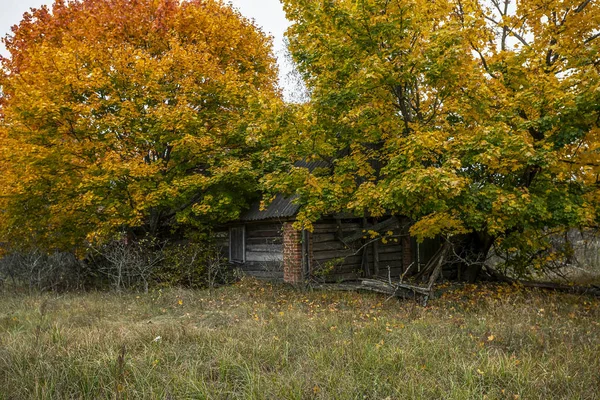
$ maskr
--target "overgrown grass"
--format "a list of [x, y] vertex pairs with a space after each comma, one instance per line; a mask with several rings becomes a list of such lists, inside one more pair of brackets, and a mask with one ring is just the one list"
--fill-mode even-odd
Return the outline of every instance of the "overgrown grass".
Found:
[[598, 299], [522, 290], [508, 286], [447, 288], [447, 293], [424, 308], [411, 301], [386, 301], [385, 297], [352, 293], [295, 291], [286, 287], [246, 280], [234, 286], [218, 289], [212, 297], [205, 291], [167, 290], [144, 294], [97, 293], [38, 296], [3, 294], [0, 299], [0, 399], [52, 398], [158, 398], [162, 399], [215, 398], [299, 399], [483, 399], [600, 399], [600, 309]]

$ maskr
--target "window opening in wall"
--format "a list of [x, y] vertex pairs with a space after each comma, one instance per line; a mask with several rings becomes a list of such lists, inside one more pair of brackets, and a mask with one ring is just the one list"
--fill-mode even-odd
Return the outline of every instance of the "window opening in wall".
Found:
[[229, 246], [229, 258], [230, 262], [235, 263], [245, 263], [245, 226], [240, 226], [236, 227], [230, 227], [229, 237], [230, 241]]

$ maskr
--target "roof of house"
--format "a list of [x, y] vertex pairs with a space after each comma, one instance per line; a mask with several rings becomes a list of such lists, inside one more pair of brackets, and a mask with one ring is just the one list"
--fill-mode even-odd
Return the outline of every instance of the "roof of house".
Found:
[[255, 221], [271, 219], [288, 218], [295, 216], [299, 210], [299, 205], [293, 203], [293, 200], [298, 196], [286, 197], [278, 194], [273, 201], [262, 211], [260, 209], [260, 200], [252, 204], [250, 209], [241, 215], [240, 220], [245, 221]]
[[[277, 195], [273, 201], [263, 210], [260, 209], [260, 201], [257, 201], [251, 205], [250, 209], [241, 215], [240, 220], [243, 221], [256, 221], [274, 219], [284, 219], [293, 217], [298, 213], [300, 206], [294, 203], [297, 196], [286, 197], [282, 195]], [[331, 165], [325, 161], [298, 161], [293, 165], [298, 168], [306, 168], [311, 172], [318, 168], [327, 168]]]

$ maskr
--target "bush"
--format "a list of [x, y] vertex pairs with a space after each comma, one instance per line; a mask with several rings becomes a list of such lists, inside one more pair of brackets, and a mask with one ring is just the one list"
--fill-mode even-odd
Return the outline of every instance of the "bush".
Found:
[[206, 243], [184, 243], [169, 245], [164, 241], [148, 238], [135, 241], [121, 239], [112, 241], [98, 247], [92, 247], [84, 259], [79, 259], [75, 254], [62, 252], [46, 253], [39, 249], [27, 251], [9, 251], [0, 261], [0, 285], [6, 281], [16, 288], [23, 287], [33, 291], [56, 291], [110, 288], [117, 291], [128, 290], [142, 290], [146, 293], [153, 284], [165, 287], [178, 286], [193, 288], [211, 288], [234, 281], [234, 275], [222, 251], [214, 246]]
[[0, 259], [0, 281], [7, 281], [15, 287], [26, 287], [31, 291], [60, 291], [84, 289], [93, 283], [94, 278], [92, 272], [86, 264], [80, 260], [72, 253], [62, 252], [45, 253], [38, 249], [33, 250], [9, 252], [6, 256]]
[[136, 241], [132, 241], [123, 238], [111, 241], [98, 248], [93, 248], [93, 254], [90, 260], [92, 260], [96, 270], [102, 275], [108, 279], [112, 288], [117, 291], [125, 289], [142, 289], [147, 292], [150, 284], [165, 259], [165, 243], [152, 238], [146, 238]]
[[165, 263], [157, 275], [157, 279], [164, 285], [169, 286], [180, 286], [192, 288], [202, 288], [207, 287], [212, 288], [218, 285], [230, 283], [234, 280], [234, 274], [225, 257], [222, 250], [211, 244], [191, 242], [190, 243], [171, 245], [165, 252]]
[[165, 287], [178, 286], [192, 288], [210, 288], [233, 281], [233, 274], [222, 252], [214, 246], [203, 242], [189, 242], [170, 245], [166, 242], [151, 238], [147, 238], [137, 241], [115, 240], [95, 250], [92, 259], [96, 270], [107, 279], [113, 289], [119, 291], [125, 289], [143, 289], [146, 293], [151, 285], [157, 285]]

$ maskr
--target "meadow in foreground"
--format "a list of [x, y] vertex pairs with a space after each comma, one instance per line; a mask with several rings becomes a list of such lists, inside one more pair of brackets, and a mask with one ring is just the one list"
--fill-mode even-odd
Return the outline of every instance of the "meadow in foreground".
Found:
[[445, 293], [425, 308], [409, 300], [400, 302], [380, 296], [343, 292], [302, 291], [252, 280], [245, 280], [233, 286], [220, 288], [214, 292], [170, 289], [143, 294], [90, 293], [55, 295], [23, 295], [4, 293], [0, 296], [0, 399], [64, 398], [253, 399], [592, 399], [600, 398], [600, 301], [590, 298], [526, 290], [510, 286], [444, 288]]

